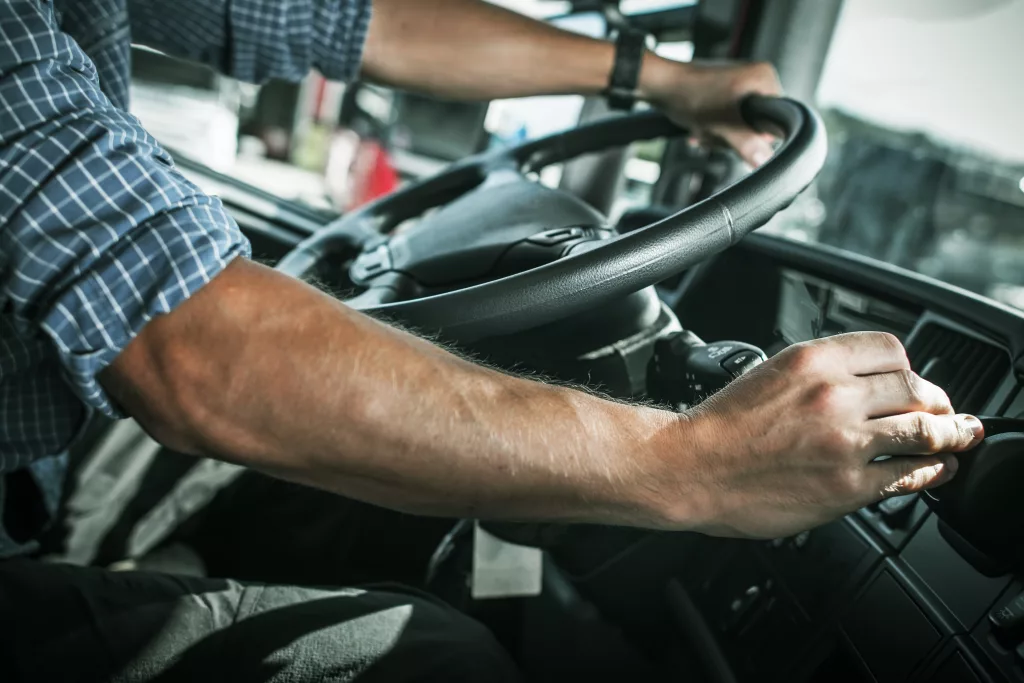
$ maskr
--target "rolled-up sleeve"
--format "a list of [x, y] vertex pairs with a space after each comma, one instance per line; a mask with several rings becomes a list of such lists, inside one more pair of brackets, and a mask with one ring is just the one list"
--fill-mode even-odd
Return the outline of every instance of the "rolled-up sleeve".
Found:
[[175, 170], [168, 156], [132, 116], [114, 107], [100, 91], [93, 65], [73, 41], [59, 30], [48, 6], [32, 0], [10, 0], [0, 4], [0, 293], [5, 313], [24, 337], [42, 338], [52, 342], [70, 384], [84, 402], [114, 417], [117, 412], [96, 377], [154, 317], [170, 312], [218, 274], [235, 257], [248, 255], [248, 244], [219, 201], [202, 193]]
[[173, 55], [206, 63], [223, 73], [246, 82], [261, 83], [270, 79], [299, 80], [315, 68], [331, 80], [349, 81], [358, 74], [371, 15], [371, 0], [130, 0], [129, 7], [133, 41]]

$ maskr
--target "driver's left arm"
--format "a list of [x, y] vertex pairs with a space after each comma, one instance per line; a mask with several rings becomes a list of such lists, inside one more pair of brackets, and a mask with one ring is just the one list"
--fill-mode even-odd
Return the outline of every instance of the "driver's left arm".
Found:
[[[480, 0], [372, 0], [353, 0], [128, 0], [133, 41], [184, 58], [203, 62], [239, 80], [259, 83], [274, 78], [296, 81], [315, 68], [330, 79], [345, 81], [359, 75], [376, 82], [448, 98], [479, 100], [549, 94], [599, 95], [607, 86], [614, 61], [614, 44], [564, 31]], [[644, 59], [637, 95], [704, 136], [723, 139], [754, 167], [771, 156], [770, 140], [747, 127], [740, 117], [737, 103], [746, 93], [777, 94], [782, 91], [773, 68], [766, 64], [712, 66], [677, 63], [648, 52]]]
[[[480, 0], [375, 0], [362, 70], [366, 78], [401, 88], [417, 90], [444, 97], [482, 100], [548, 94], [598, 95], [606, 89], [614, 63], [615, 49], [613, 43], [570, 33]], [[683, 125], [691, 126], [702, 135], [723, 139], [753, 166], [761, 165], [772, 153], [769, 139], [744, 125], [737, 106], [742, 96], [753, 93], [775, 95], [782, 91], [774, 69], [768, 64], [710, 66], [675, 62], [648, 52], [644, 58], [636, 95], [661, 108]]]

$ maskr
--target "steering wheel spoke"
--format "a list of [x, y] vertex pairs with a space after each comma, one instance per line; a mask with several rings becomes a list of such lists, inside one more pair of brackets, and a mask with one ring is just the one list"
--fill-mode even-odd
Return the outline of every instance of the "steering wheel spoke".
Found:
[[319, 263], [330, 257], [338, 257], [348, 254], [354, 257], [366, 249], [387, 239], [375, 228], [371, 217], [358, 214], [353, 214], [341, 218], [321, 229], [305, 240], [279, 262], [275, 269], [302, 280], [312, 273]]

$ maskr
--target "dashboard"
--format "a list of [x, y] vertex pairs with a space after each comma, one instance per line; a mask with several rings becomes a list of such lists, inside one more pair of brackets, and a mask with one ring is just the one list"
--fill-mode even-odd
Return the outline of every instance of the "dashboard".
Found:
[[[865, 681], [1024, 681], [1024, 568], [1012, 566], [992, 570], [964, 551], [918, 494], [876, 504], [832, 524], [792, 537], [763, 542], [693, 539], [686, 559], [666, 590], [672, 618], [708, 680]], [[958, 411], [995, 416], [1024, 417], [1024, 398], [1015, 364], [1024, 341], [1021, 314], [957, 289], [843, 253], [757, 235], [688, 274], [670, 295], [682, 323], [707, 339], [743, 339], [763, 346], [770, 354], [799, 341], [859, 330], [889, 331], [904, 340], [913, 369], [945, 388]]]
[[[590, 603], [661, 661], [670, 678], [725, 683], [736, 681], [784, 681], [815, 683], [959, 682], [1024, 683], [1024, 566], [986, 572], [952, 542], [941, 521], [919, 495], [892, 499], [798, 536], [762, 542], [719, 539], [684, 533], [649, 534], [635, 529], [580, 528], [554, 556], [560, 571]], [[753, 234], [738, 245], [658, 289], [684, 326], [707, 340], [741, 340], [759, 346], [770, 355], [793, 343], [847, 332], [869, 330], [891, 332], [904, 342], [914, 369], [945, 389], [958, 410], [980, 415], [1024, 417], [1024, 315], [1015, 310], [903, 270], [845, 252]], [[271, 258], [294, 243], [242, 219], [256, 245]]]

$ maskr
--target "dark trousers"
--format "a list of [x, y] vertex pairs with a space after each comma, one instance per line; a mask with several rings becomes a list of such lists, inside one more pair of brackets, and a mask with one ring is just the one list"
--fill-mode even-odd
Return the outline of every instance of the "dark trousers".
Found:
[[0, 682], [41, 682], [246, 681], [304, 683], [315, 681], [403, 682], [408, 681], [518, 681], [514, 666], [486, 628], [439, 601], [416, 591], [393, 587], [367, 590], [336, 588], [351, 581], [412, 579], [420, 575], [442, 523], [393, 513], [249, 473], [222, 492], [176, 539], [196, 548], [214, 578], [180, 577], [146, 572], [119, 572], [26, 560], [0, 561]]

